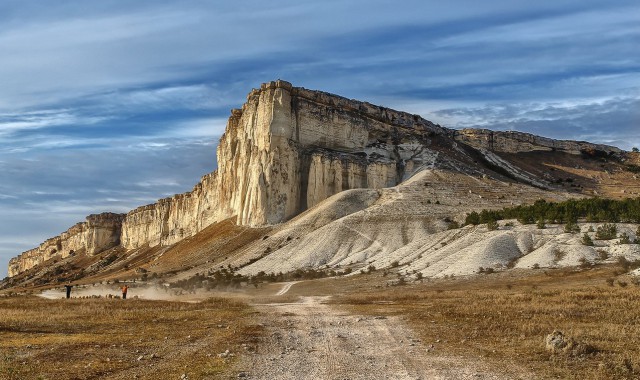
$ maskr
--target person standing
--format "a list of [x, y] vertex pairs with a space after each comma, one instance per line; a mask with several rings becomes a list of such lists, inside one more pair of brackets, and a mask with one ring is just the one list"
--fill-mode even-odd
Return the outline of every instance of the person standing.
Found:
[[122, 299], [126, 299], [127, 291], [128, 291], [128, 287], [127, 285], [123, 285], [121, 288], [122, 292]]
[[66, 298], [68, 299], [70, 298], [71, 290], [73, 286], [69, 283], [70, 284], [64, 285], [66, 289]]

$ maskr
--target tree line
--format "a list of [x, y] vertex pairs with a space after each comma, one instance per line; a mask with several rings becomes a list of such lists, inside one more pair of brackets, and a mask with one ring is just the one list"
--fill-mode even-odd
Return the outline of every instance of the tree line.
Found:
[[577, 223], [579, 219], [587, 222], [632, 223], [640, 223], [640, 198], [617, 200], [597, 198], [575, 199], [562, 202], [548, 202], [542, 199], [537, 201], [532, 205], [523, 205], [496, 210], [483, 210], [479, 212], [474, 211], [466, 215], [465, 224], [471, 224], [475, 225], [489, 223], [494, 223], [499, 220], [510, 219], [516, 219], [523, 224], [545, 223], [545, 222], [558, 224], [567, 223]]

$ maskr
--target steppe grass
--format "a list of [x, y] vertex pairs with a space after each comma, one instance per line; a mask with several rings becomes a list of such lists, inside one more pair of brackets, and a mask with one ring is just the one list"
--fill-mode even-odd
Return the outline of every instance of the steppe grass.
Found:
[[[518, 277], [497, 275], [483, 276], [465, 280], [445, 280], [410, 286], [385, 288], [342, 297], [334, 301], [356, 313], [402, 315], [420, 336], [426, 346], [433, 345], [433, 352], [457, 354], [483, 358], [499, 368], [507, 363], [522, 368], [523, 372], [531, 372], [535, 378], [590, 379], [640, 379], [640, 286], [610, 286], [606, 280], [619, 274], [615, 268], [597, 268], [584, 271], [566, 269], [524, 274]], [[596, 353], [580, 356], [552, 353], [545, 349], [544, 337], [557, 329], [578, 341], [595, 347]]]
[[0, 379], [45, 379], [126, 378], [179, 378], [183, 374], [199, 379], [219, 378], [228, 372], [236, 356], [221, 358], [217, 355], [227, 350], [235, 354], [242, 351], [241, 343], [249, 343], [260, 334], [260, 327], [250, 325], [250, 309], [243, 303], [226, 299], [210, 299], [200, 303], [107, 299], [91, 299], [49, 300], [31, 296], [0, 297]]

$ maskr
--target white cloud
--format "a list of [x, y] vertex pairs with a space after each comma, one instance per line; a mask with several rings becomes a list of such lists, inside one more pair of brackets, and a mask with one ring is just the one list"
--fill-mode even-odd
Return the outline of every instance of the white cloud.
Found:
[[[607, 37], [614, 38], [623, 38], [640, 32], [640, 26], [637, 22], [638, 5], [616, 7], [613, 3], [611, 8], [607, 9], [600, 8], [596, 10], [579, 11], [568, 13], [561, 13], [556, 16], [551, 15], [543, 18], [526, 19], [522, 21], [510, 22], [494, 26], [489, 26], [481, 30], [444, 37], [435, 43], [436, 47], [469, 46], [490, 42], [496, 44], [500, 44], [517, 42], [521, 44], [540, 41], [547, 42], [557, 39], [573, 39], [578, 41], [595, 36], [599, 38]], [[579, 28], [575, 25], [582, 25], [589, 27]]]
[[202, 118], [200, 119], [186, 120], [186, 121], [178, 123], [168, 131], [165, 136], [200, 137], [221, 136], [225, 130], [228, 118]]
[[23, 113], [4, 113], [0, 114], [0, 138], [4, 137], [15, 132], [25, 130], [32, 130], [50, 127], [69, 125], [83, 126], [92, 125], [107, 120], [107, 118], [102, 116], [82, 116], [74, 114], [72, 110], [45, 110], [39, 111], [35, 111]]
[[134, 111], [144, 110], [148, 112], [160, 112], [170, 110], [208, 110], [220, 108], [231, 108], [234, 104], [229, 89], [221, 89], [212, 84], [198, 84], [196, 85], [171, 86], [143, 89], [128, 89], [102, 93], [90, 96], [90, 100], [104, 110], [111, 112], [121, 113], [125, 111]]
[[171, 187], [176, 187], [181, 186], [176, 180], [168, 179], [163, 179], [159, 178], [157, 179], [153, 179], [146, 181], [136, 182], [135, 185], [140, 187], [147, 188]]

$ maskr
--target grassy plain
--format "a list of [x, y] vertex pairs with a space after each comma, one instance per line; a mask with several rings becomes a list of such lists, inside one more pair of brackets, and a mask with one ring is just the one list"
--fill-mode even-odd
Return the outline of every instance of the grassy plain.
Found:
[[181, 378], [184, 373], [191, 379], [210, 379], [226, 377], [237, 357], [234, 355], [222, 358], [217, 355], [228, 350], [233, 354], [249, 349], [254, 338], [260, 334], [260, 327], [250, 324], [251, 309], [245, 304], [234, 300], [212, 298], [200, 303], [109, 299], [67, 299], [50, 300], [32, 296], [0, 297], [0, 379], [139, 379]]
[[[640, 286], [633, 283], [615, 267], [601, 267], [587, 270], [572, 268], [544, 271], [528, 271], [476, 276], [472, 278], [440, 280], [405, 286], [379, 287], [367, 291], [362, 289], [356, 294], [347, 294], [334, 301], [353, 313], [402, 316], [421, 337], [425, 345], [435, 352], [456, 354], [483, 358], [497, 367], [516, 365], [538, 378], [585, 379], [640, 379], [640, 305]], [[597, 352], [588, 355], [554, 354], [545, 349], [544, 337], [556, 329], [578, 341], [593, 346]]]

